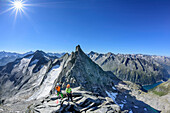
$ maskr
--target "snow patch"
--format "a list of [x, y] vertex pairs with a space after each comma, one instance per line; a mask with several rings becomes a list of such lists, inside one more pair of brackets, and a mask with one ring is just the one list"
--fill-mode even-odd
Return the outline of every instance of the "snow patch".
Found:
[[121, 108], [122, 109], [124, 105], [125, 104], [119, 104], [119, 105]]
[[[64, 66], [60, 65], [59, 67], [51, 70], [47, 75], [47, 77], [44, 81], [39, 90], [32, 95], [27, 101], [33, 100], [34, 99], [38, 99], [46, 96], [50, 93], [50, 89], [51, 90], [53, 85], [55, 81], [58, 77], [61, 71], [62, 71], [62, 67]], [[39, 81], [38, 81], [39, 83], [41, 82]]]
[[125, 103], [127, 103], [126, 100], [122, 101], [120, 101], [124, 104], [119, 104], [115, 101], [116, 97], [118, 94], [119, 93], [115, 93], [111, 92], [111, 93], [107, 91], [105, 91], [110, 98], [112, 98], [112, 99], [115, 103], [121, 107], [121, 110], [123, 108]]
[[147, 111], [147, 108], [144, 108], [145, 111]]
[[0, 108], [1, 113], [3, 110], [4, 112], [4, 110]]
[[129, 112], [129, 113], [133, 113], [131, 109]]
[[50, 58], [45, 55], [42, 56], [44, 57], [48, 60], [50, 60]]
[[54, 69], [56, 69], [60, 67], [60, 65], [56, 65], [52, 67], [51, 71]]
[[19, 67], [18, 65], [19, 69], [21, 69], [30, 62], [31, 59], [25, 58], [23, 58], [20, 62]]
[[134, 106], [134, 108], [140, 108], [138, 106]]
[[118, 93], [110, 93], [107, 91], [105, 91], [110, 98], [112, 98], [113, 101], [116, 102], [115, 100]]
[[114, 87], [111, 88], [114, 90], [116, 90], [116, 88]]
[[47, 70], [47, 66], [43, 66], [42, 64], [42, 69], [40, 71], [38, 75], [37, 80], [34, 84], [31, 85], [33, 86], [39, 86], [41, 82], [42, 81], [45, 74]]
[[25, 73], [29, 63], [30, 62], [32, 57], [31, 56], [27, 58], [22, 58], [19, 63], [15, 65], [13, 71], [12, 69], [12, 73], [15, 72], [21, 71], [21, 69], [23, 73]]
[[126, 104], [127, 102], [128, 101], [125, 100], [121, 101], [123, 104]]

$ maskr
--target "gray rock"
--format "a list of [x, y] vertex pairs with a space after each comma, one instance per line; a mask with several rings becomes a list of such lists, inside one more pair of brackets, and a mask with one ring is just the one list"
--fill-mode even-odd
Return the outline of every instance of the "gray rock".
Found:
[[129, 54], [112, 54], [114, 53], [101, 54], [94, 52], [90, 52], [88, 55], [91, 59], [101, 67], [102, 67], [103, 70], [108, 71], [109, 71], [114, 74], [119, 78], [122, 80], [129, 81], [136, 83], [139, 83], [144, 85], [147, 84], [152, 84], [156, 82], [161, 80], [168, 79], [170, 76], [170, 58], [166, 57], [156, 56], [145, 55], [137, 54], [133, 55]]
[[[62, 104], [56, 104], [55, 101], [50, 100], [50, 101], [41, 105], [37, 106], [33, 106], [29, 107], [32, 108], [37, 112], [41, 112], [41, 113], [45, 111], [46, 112], [50, 112], [54, 113], [61, 112], [73, 112], [77, 113], [84, 112], [91, 112], [95, 111], [96, 113], [100, 111], [101, 112], [109, 111], [110, 112], [117, 112], [121, 111], [119, 106], [113, 103], [109, 98], [105, 99], [106, 98], [102, 97], [97, 98], [96, 96], [88, 95], [88, 94], [84, 92], [84, 94], [82, 94], [74, 99], [78, 101], [73, 102], [67, 101], [66, 102], [66, 98], [63, 99], [61, 103]], [[109, 103], [109, 105], [104, 104], [106, 103]], [[32, 111], [31, 108], [30, 111]], [[44, 107], [45, 106], [47, 107]]]

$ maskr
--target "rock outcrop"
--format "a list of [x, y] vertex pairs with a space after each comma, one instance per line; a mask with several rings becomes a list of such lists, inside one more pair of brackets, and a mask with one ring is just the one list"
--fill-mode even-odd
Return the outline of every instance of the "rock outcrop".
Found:
[[80, 46], [76, 46], [76, 51], [71, 53], [71, 55], [69, 56], [67, 61], [63, 69], [56, 80], [55, 84], [56, 83], [60, 83], [63, 88], [65, 88], [68, 83], [71, 84], [72, 87], [78, 87], [80, 86], [82, 90], [90, 91], [97, 94], [106, 96], [105, 90], [113, 90], [112, 87], [114, 87], [114, 81], [120, 81], [112, 74], [108, 74], [104, 71], [96, 64], [81, 50]]
[[67, 100], [67, 98], [62, 99], [62, 100], [57, 97], [54, 95], [49, 96], [44, 99], [37, 102], [30, 106], [29, 107], [27, 111], [27, 112], [32, 113], [54, 113], [63, 112], [80, 113], [92, 113], [90, 112], [97, 113], [101, 112], [104, 113], [108, 112], [111, 113], [120, 113], [121, 111], [119, 106], [115, 104], [113, 100], [107, 97], [106, 98], [99, 96], [97, 97], [93, 95], [88, 94], [88, 92], [84, 93], [73, 93], [73, 102]]

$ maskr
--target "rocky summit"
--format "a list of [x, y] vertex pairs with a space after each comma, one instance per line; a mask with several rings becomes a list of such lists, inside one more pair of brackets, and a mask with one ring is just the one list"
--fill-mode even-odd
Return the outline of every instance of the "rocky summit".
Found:
[[50, 113], [67, 112], [79, 113], [84, 112], [88, 113], [95, 112], [93, 113], [104, 112], [102, 113], [108, 112], [113, 113], [111, 112], [119, 113], [121, 112], [120, 108], [121, 107], [116, 104], [115, 104], [113, 100], [107, 97], [95, 96], [91, 93], [86, 91], [79, 91], [78, 93], [74, 92], [73, 95], [73, 102], [69, 101], [67, 101], [67, 98], [59, 99], [60, 98], [55, 96], [57, 95], [51, 95], [35, 103], [28, 107], [27, 112], [34, 113], [40, 113], [38, 112], [45, 113]]
[[[80, 46], [78, 45], [75, 51], [70, 54], [66, 53], [66, 54], [59, 58], [55, 56], [50, 56], [50, 55], [38, 50], [32, 54], [27, 55], [21, 58], [17, 59], [13, 62], [11, 62], [4, 66], [0, 66], [0, 112], [18, 112], [39, 113], [74, 112], [86, 112], [92, 113], [90, 112], [99, 113], [99, 112], [106, 113], [111, 113], [115, 112], [120, 113], [126, 113], [130, 112], [139, 113], [145, 113], [159, 112], [163, 110], [161, 109], [157, 110], [156, 106], [151, 106], [151, 105], [137, 99], [140, 95], [140, 97], [146, 93], [140, 84], [137, 84], [126, 81], [123, 81], [118, 78], [112, 72], [108, 71], [104, 71], [103, 69], [84, 53]], [[70, 84], [73, 91], [73, 102], [67, 100], [65, 93], [66, 84]], [[57, 97], [55, 93], [55, 88], [57, 83], [59, 83], [61, 87], [61, 91], [64, 93], [64, 98]]]

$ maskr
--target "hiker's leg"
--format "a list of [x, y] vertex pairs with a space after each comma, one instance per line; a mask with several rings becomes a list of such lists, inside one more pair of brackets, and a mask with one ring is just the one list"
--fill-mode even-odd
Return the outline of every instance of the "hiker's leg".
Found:
[[59, 92], [59, 96], [61, 99], [61, 92]]
[[69, 99], [69, 94], [67, 93], [68, 101]]
[[63, 98], [63, 94], [61, 93], [60, 93], [62, 98]]
[[59, 96], [59, 92], [57, 90], [57, 96]]
[[71, 100], [73, 103], [72, 95], [71, 93], [70, 96]]
[[71, 100], [72, 102], [72, 96], [70, 92], [69, 97]]

